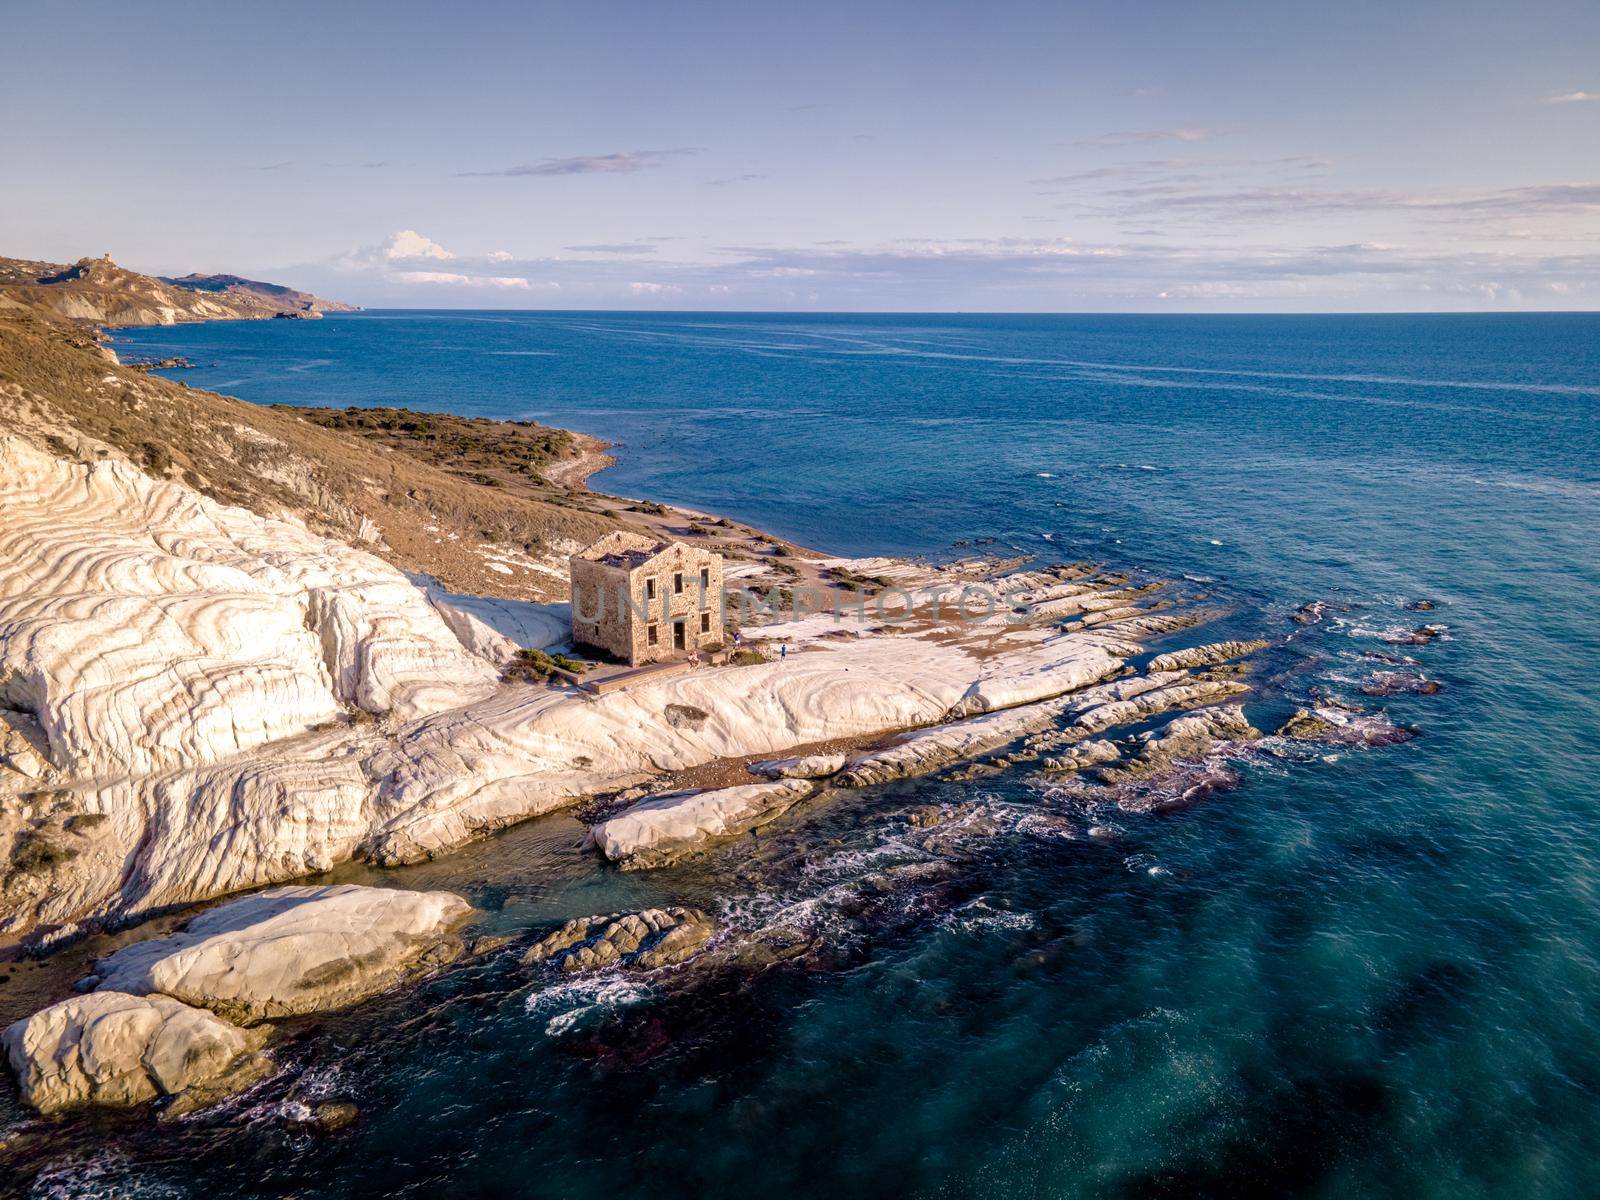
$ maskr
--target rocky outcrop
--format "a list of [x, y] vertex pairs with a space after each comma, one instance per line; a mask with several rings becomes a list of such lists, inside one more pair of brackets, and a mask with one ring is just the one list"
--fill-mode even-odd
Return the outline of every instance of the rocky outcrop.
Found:
[[1197, 680], [1181, 677], [1187, 681], [1143, 692], [1125, 699], [1119, 699], [1087, 709], [1073, 720], [1074, 728], [1087, 734], [1101, 733], [1114, 727], [1146, 719], [1172, 709], [1194, 707], [1243, 694], [1250, 690], [1246, 685], [1230, 681]]
[[1364, 748], [1380, 747], [1403, 743], [1417, 736], [1418, 730], [1414, 727], [1397, 725], [1382, 713], [1368, 713], [1342, 704], [1324, 703], [1312, 708], [1298, 708], [1278, 731], [1279, 736], [1301, 740]]
[[1202, 759], [1220, 743], [1253, 741], [1263, 736], [1250, 724], [1239, 705], [1221, 707], [1174, 719], [1158, 730], [1140, 735], [1134, 740], [1134, 752], [1118, 765], [1098, 768], [1093, 774], [1103, 782], [1115, 784], [1144, 779], [1171, 771], [1176, 763]]
[[646, 800], [590, 830], [590, 838], [606, 858], [626, 868], [659, 867], [718, 841], [737, 836], [772, 821], [812, 791], [812, 784], [804, 780], [789, 779], [706, 791], [672, 793]]
[[257, 1079], [271, 1067], [257, 1052], [265, 1035], [241, 1029], [209, 1013], [162, 995], [139, 996], [113, 991], [99, 991], [60, 1002], [11, 1025], [2, 1038], [25, 1101], [45, 1114], [85, 1105], [134, 1106], [161, 1096], [177, 1097], [191, 1107]]
[[1151, 660], [1148, 669], [1152, 671], [1186, 670], [1218, 664], [1253, 654], [1270, 644], [1263, 640], [1246, 641], [1228, 641], [1199, 646], [1179, 651], [1162, 654]]
[[1057, 699], [1003, 710], [902, 735], [886, 746], [861, 752], [853, 757], [835, 780], [841, 786], [859, 788], [930, 772], [959, 761], [975, 758], [999, 750], [1029, 733], [1046, 728], [1058, 719], [1067, 702]]
[[472, 912], [467, 902], [453, 894], [343, 885], [322, 887], [280, 887], [224, 904], [195, 917], [181, 933], [125, 947], [95, 965], [99, 989], [138, 995], [162, 994], [243, 1022], [339, 1009], [393, 985], [440, 945]]
[[841, 754], [821, 754], [759, 761], [748, 764], [748, 770], [753, 774], [769, 779], [821, 779], [835, 774], [845, 766], [846, 755]]
[[716, 932], [716, 924], [706, 913], [681, 906], [662, 909], [648, 909], [633, 913], [576, 918], [532, 946], [522, 957], [524, 965], [552, 961], [564, 972], [588, 971], [616, 965], [644, 971], [682, 963], [703, 949]]
[[819, 640], [781, 663], [701, 670], [591, 698], [539, 690], [509, 694], [403, 729], [395, 743], [366, 761], [381, 782], [372, 808], [375, 824], [366, 852], [382, 863], [412, 862], [486, 831], [639, 781], [643, 776], [693, 767], [717, 759], [756, 758], [796, 747], [920, 726], [948, 719], [949, 713], [1068, 691], [1115, 673], [1132, 646], [1096, 635], [1069, 637], [1030, 628], [987, 658], [945, 638], [898, 636]]
[[1066, 694], [1105, 680], [1121, 670], [1125, 658], [1138, 651], [1136, 645], [1061, 633], [1040, 634], [1033, 642], [983, 664], [978, 678], [946, 716], [952, 719], [1005, 709]]
[[1072, 747], [1063, 754], [1045, 757], [1040, 765], [1047, 771], [1072, 772], [1117, 761], [1120, 757], [1121, 752], [1115, 743], [1104, 739], [1091, 739]]

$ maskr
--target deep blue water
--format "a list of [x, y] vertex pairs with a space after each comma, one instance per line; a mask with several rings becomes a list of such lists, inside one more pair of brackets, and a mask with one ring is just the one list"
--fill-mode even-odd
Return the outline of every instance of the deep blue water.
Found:
[[1266, 710], [1357, 680], [1378, 634], [1417, 623], [1403, 604], [1427, 596], [1449, 636], [1416, 652], [1443, 692], [1376, 702], [1423, 734], [1401, 747], [1247, 763], [1240, 788], [1164, 817], [1112, 817], [1115, 842], [1018, 834], [973, 843], [947, 881], [879, 898], [861, 876], [907, 857], [885, 815], [906, 801], [981, 799], [1004, 809], [1050, 807], [1023, 773], [977, 784], [917, 782], [787, 818], [762, 865], [729, 853], [702, 864], [628, 877], [595, 870], [567, 816], [532, 823], [462, 855], [390, 878], [463, 888], [507, 931], [663, 898], [727, 905], [730, 918], [760, 925], [792, 903], [831, 943], [830, 954], [678, 993], [556, 993], [503, 965], [466, 970], [315, 1034], [303, 1057], [365, 1110], [357, 1129], [326, 1140], [284, 1134], [260, 1111], [235, 1112], [177, 1134], [83, 1139], [51, 1176], [177, 1194], [1045, 1196], [1190, 1195], [1595, 1196], [1600, 1183], [1600, 754], [1596, 754], [1600, 560], [1600, 316], [1211, 317], [805, 316], [380, 312], [310, 321], [225, 324], [119, 332], [124, 353], [186, 354], [202, 366], [174, 377], [252, 401], [408, 407], [547, 421], [621, 442], [621, 460], [595, 487], [731, 513], [829, 551], [947, 553], [961, 539], [1209, 578], [1242, 608], [1237, 627], [1284, 635], [1294, 607], [1320, 597], [1336, 611], [1276, 654]]

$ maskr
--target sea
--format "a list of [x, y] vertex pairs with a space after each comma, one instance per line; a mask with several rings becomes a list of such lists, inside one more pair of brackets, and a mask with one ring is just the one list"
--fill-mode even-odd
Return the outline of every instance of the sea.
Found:
[[[567, 813], [532, 821], [436, 862], [390, 872], [349, 864], [331, 878], [461, 891], [483, 911], [476, 933], [520, 935], [581, 915], [673, 903], [700, 905], [768, 950], [696, 975], [553, 977], [492, 954], [286, 1038], [280, 1078], [213, 1111], [182, 1119], [80, 1117], [40, 1128], [0, 1098], [0, 1140], [20, 1138], [10, 1190], [22, 1195], [196, 1197], [1145, 1197], [1594, 1197], [1600, 1186], [1600, 315], [1212, 316], [830, 315], [377, 311], [306, 321], [239, 322], [116, 331], [124, 357], [185, 355], [196, 365], [169, 376], [257, 403], [407, 408], [550, 423], [616, 442], [617, 465], [590, 481], [596, 489], [735, 516], [831, 554], [1089, 560], [1183, 581], [1227, 602], [1223, 633], [1274, 639], [1246, 711], [1265, 729], [1316, 698], [1355, 701], [1418, 734], [1381, 749], [1267, 744], [1239, 755], [1236, 785], [1162, 812], [1128, 812], [1020, 766], [986, 779], [910, 781], [801, 807], [761, 837], [664, 871], [621, 873], [599, 866]], [[902, 814], [932, 803], [984, 819], [989, 831], [930, 851]], [[1376, 652], [1411, 656], [1438, 692], [1365, 697]], [[313, 1132], [301, 1118], [321, 1098], [354, 1101], [361, 1116], [341, 1132]], [[1424, 621], [1442, 629], [1427, 645], [1391, 644]]]

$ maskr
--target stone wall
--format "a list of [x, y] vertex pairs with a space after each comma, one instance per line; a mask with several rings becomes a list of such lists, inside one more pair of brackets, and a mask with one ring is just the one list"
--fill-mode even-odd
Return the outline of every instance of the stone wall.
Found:
[[[633, 664], [669, 660], [707, 647], [720, 646], [724, 640], [721, 556], [681, 543], [671, 543], [658, 554], [630, 570], [575, 556], [571, 561], [573, 598], [573, 643], [599, 647]], [[682, 624], [682, 645], [678, 642], [677, 627]]]

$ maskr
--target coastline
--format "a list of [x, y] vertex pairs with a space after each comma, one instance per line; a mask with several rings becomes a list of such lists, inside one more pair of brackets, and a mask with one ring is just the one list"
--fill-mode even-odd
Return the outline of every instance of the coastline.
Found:
[[[72, 445], [37, 424], [0, 440], [15, 487], [10, 512], [39, 565], [107, 555], [155, 579], [113, 599], [162, 611], [161, 642], [139, 650], [195, 667], [196, 694], [270, 669], [293, 686], [228, 695], [215, 731], [204, 709], [147, 711], [138, 692], [114, 693], [121, 739], [92, 738], [103, 717], [65, 689], [40, 716], [75, 739], [55, 744], [26, 791], [52, 798], [25, 811], [29, 844], [54, 847], [9, 924], [10, 958], [26, 946], [56, 955], [14, 998], [36, 1003], [110, 945], [133, 944], [261, 886], [401, 867], [436, 882], [449, 868], [421, 867], [534, 817], [574, 818], [585, 832], [587, 871], [639, 870], [761, 849], [771, 828], [804, 842], [806, 813], [826, 813], [865, 788], [926, 776], [953, 783], [1020, 768], [1050, 784], [1072, 779], [1131, 811], [1161, 811], [1230, 785], [1226, 762], [1262, 738], [1238, 704], [1256, 689], [1254, 658], [1270, 641], [1203, 640], [1229, 614], [1201, 589], [1090, 564], [968, 558], [936, 567], [899, 559], [834, 559], [724, 517], [592, 491], [587, 483], [617, 448], [596, 438], [524, 424], [385, 410], [261, 408], [120, 368], [100, 377], [98, 396], [134, 395], [140, 404], [271, 431], [276, 446], [320, 457], [291, 471], [276, 448], [269, 478], [297, 480], [297, 497], [362, 496], [381, 477], [388, 513], [400, 479], [424, 516], [388, 525], [357, 508], [336, 541], [303, 518], [274, 516], [258, 495], [227, 505], [194, 467], [182, 476], [153, 455], [136, 462], [115, 444]], [[739, 588], [814, 589], [842, 603], [808, 612], [774, 612], [741, 630], [751, 658], [591, 697], [553, 680], [516, 684], [502, 674], [537, 627], [552, 647], [564, 627], [559, 600], [525, 598], [502, 546], [440, 526], [465, 503], [477, 528], [496, 507], [524, 504], [549, 519], [615, 523], [718, 550]], [[487, 588], [461, 594], [395, 568], [430, 545], [456, 549], [455, 570], [501, 565]], [[965, 808], [916, 817], [942, 847], [1017, 829], [1017, 817], [975, 819]], [[283, 633], [247, 647], [207, 640], [244, 596], [256, 624], [268, 613]], [[1351, 718], [1319, 709], [1300, 728], [1343, 745], [1378, 744], [1394, 727], [1352, 730]], [[330, 460], [364, 464], [341, 494], [300, 482]], [[44, 500], [65, 488], [79, 498], [87, 542]], [[949, 602], [974, 587], [1005, 599], [973, 620]], [[558, 577], [560, 542], [517, 564]], [[533, 445], [560, 449], [541, 471], [519, 457]], [[47, 679], [74, 677], [68, 656], [37, 664]], [[224, 595], [188, 564], [231, 571]], [[79, 634], [85, 650], [106, 635], [98, 625]], [[880, 602], [896, 591], [909, 597], [894, 613]], [[259, 712], [260, 731], [237, 718]]]

